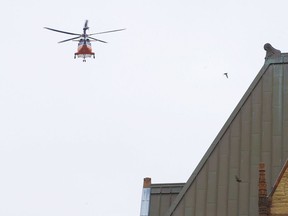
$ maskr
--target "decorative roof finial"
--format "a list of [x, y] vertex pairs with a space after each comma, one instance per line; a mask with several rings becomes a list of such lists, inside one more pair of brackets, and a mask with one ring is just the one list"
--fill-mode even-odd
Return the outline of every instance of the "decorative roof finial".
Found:
[[266, 50], [266, 55], [265, 59], [279, 57], [281, 55], [281, 51], [276, 49], [273, 47], [272, 46], [270, 43], [266, 43], [264, 46], [264, 50]]

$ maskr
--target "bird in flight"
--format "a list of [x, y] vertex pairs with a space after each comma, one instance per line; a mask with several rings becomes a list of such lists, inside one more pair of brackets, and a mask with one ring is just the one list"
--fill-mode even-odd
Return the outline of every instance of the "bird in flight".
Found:
[[241, 183], [243, 181], [236, 175], [235, 174], [235, 178], [238, 183]]
[[226, 76], [227, 79], [228, 77], [228, 73], [226, 73], [222, 74]]

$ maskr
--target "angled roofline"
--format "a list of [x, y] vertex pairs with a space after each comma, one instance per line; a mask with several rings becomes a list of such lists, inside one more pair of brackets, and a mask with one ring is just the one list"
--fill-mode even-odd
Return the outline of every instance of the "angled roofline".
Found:
[[199, 163], [195, 169], [185, 185], [179, 194], [170, 207], [165, 216], [171, 216], [186, 193], [192, 184], [210, 156], [221, 139], [241, 109], [244, 104], [251, 94], [266, 71], [270, 65], [288, 63], [288, 53], [282, 53], [278, 50], [274, 49], [270, 44], [265, 44], [263, 49], [267, 50], [264, 64], [255, 78], [251, 84], [246, 91], [244, 95], [241, 99], [220, 131], [212, 143]]
[[288, 161], [287, 159], [279, 174], [275, 182], [269, 195], [268, 196], [268, 197], [272, 197], [280, 182], [284, 174], [287, 169], [288, 165]]

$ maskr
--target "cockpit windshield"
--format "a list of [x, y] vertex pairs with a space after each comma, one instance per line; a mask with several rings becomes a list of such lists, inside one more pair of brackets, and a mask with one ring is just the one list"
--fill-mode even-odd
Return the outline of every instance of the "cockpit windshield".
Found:
[[89, 39], [85, 39], [81, 38], [79, 41], [78, 45], [86, 45], [91, 46], [90, 40]]

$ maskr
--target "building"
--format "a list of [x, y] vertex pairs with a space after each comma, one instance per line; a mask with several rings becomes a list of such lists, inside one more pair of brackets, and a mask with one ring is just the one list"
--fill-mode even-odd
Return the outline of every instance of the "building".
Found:
[[287, 160], [279, 174], [269, 194], [268, 193], [266, 179], [266, 173], [265, 164], [260, 162], [259, 167], [259, 200], [258, 204], [259, 210], [259, 216], [287, 216], [288, 214], [288, 160]]
[[[285, 211], [281, 213], [274, 212], [277, 203], [276, 194], [281, 194], [288, 186], [288, 178], [285, 166], [288, 156], [288, 53], [282, 53], [268, 44], [264, 44], [266, 52], [265, 63], [221, 130], [186, 183], [171, 185], [160, 184], [156, 185], [148, 184], [142, 189], [146, 191], [146, 201], [142, 198], [141, 216], [227, 216], [270, 215], [288, 215]], [[261, 171], [264, 165], [265, 182], [260, 182]], [[282, 204], [288, 200], [288, 191], [286, 199], [282, 199]], [[142, 212], [144, 202], [146, 206], [146, 210]], [[172, 193], [174, 185], [178, 189]]]
[[152, 184], [151, 182], [151, 178], [144, 178], [143, 190], [142, 194], [141, 207], [141, 211], [140, 215], [143, 216], [157, 216], [164, 215], [179, 194], [185, 184], [185, 183], [162, 184]]

